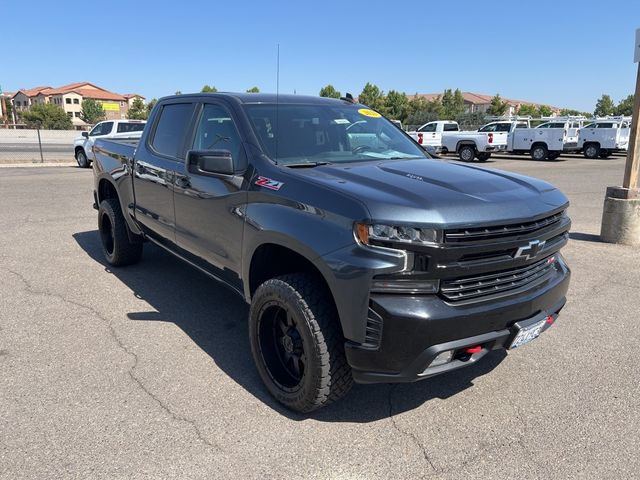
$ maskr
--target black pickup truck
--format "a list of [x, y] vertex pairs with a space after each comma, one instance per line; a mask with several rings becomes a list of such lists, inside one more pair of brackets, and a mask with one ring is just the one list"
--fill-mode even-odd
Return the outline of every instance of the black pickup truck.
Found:
[[546, 182], [514, 174], [431, 158], [419, 145], [379, 113], [351, 100], [284, 95], [215, 93], [164, 97], [154, 108], [140, 140], [121, 141], [97, 140], [93, 149], [94, 193], [100, 235], [106, 260], [115, 267], [139, 261], [144, 241], [151, 241], [228, 286], [250, 303], [249, 338], [257, 370], [270, 392], [288, 408], [309, 412], [344, 396], [354, 381], [362, 383], [412, 382], [476, 363], [491, 350], [515, 348], [532, 340], [553, 323], [565, 303], [571, 273], [559, 251], [568, 241], [567, 197]]

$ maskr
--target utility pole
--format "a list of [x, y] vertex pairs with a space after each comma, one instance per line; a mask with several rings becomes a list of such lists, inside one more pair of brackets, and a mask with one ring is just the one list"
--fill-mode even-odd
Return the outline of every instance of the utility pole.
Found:
[[640, 192], [638, 186], [640, 167], [640, 29], [636, 29], [634, 52], [634, 61], [638, 66], [630, 135], [623, 182], [622, 187], [607, 187], [604, 205], [601, 229], [601, 239], [606, 242], [613, 243], [618, 243], [635, 246], [640, 246]]

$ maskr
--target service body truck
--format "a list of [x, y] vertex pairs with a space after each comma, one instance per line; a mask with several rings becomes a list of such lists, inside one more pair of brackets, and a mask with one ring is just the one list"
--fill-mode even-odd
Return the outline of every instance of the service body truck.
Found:
[[578, 133], [580, 127], [583, 119], [563, 118], [559, 118], [544, 123], [534, 128], [516, 128], [508, 135], [507, 151], [515, 153], [529, 153], [534, 160], [553, 160], [557, 158], [564, 152], [574, 151], [578, 149], [577, 141]]
[[611, 118], [598, 119], [580, 129], [578, 140], [578, 148], [583, 151], [584, 156], [591, 159], [598, 158], [607, 158], [614, 152], [627, 150], [629, 141], [631, 117], [609, 117]]

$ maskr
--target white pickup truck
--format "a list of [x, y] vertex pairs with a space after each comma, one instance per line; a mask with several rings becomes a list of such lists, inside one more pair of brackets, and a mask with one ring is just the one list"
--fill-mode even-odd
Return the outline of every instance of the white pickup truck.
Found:
[[611, 118], [598, 119], [580, 129], [578, 139], [578, 148], [582, 150], [585, 157], [591, 159], [599, 157], [606, 158], [616, 151], [627, 150], [629, 141], [631, 117], [609, 117]]
[[82, 132], [81, 136], [74, 139], [74, 156], [78, 164], [82, 168], [87, 168], [92, 164], [91, 157], [92, 159], [91, 151], [94, 141], [98, 138], [140, 138], [146, 121], [142, 120], [108, 120], [96, 124], [89, 132]]
[[408, 132], [409, 135], [421, 145], [425, 148], [429, 146], [433, 148], [435, 152], [440, 152], [442, 149], [442, 137], [450, 132], [459, 132], [459, 126], [457, 122], [448, 120], [439, 120], [435, 121], [429, 122], [421, 126], [415, 131]]
[[553, 160], [559, 157], [563, 152], [574, 151], [578, 150], [578, 132], [585, 118], [568, 118], [557, 118], [542, 124], [534, 128], [519, 128], [515, 129], [509, 134], [507, 144], [507, 151], [517, 153], [530, 153], [531, 157], [536, 160]]
[[507, 147], [509, 133], [518, 128], [529, 128], [531, 123], [527, 120], [505, 120], [492, 122], [482, 127], [477, 131], [467, 131], [451, 132], [442, 136], [442, 153], [456, 153], [462, 161], [472, 161], [475, 157], [480, 161], [486, 161], [491, 155], [494, 152], [506, 151]]

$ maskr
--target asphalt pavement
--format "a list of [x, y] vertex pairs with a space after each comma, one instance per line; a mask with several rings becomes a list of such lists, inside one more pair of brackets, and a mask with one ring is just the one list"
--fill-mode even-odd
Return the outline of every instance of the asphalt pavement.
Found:
[[556, 324], [533, 343], [508, 353], [495, 351], [476, 366], [414, 384], [356, 386], [343, 401], [305, 417], [282, 409], [266, 392], [253, 365], [247, 337], [247, 306], [229, 291], [153, 245], [146, 245], [141, 264], [113, 270], [102, 261], [92, 202], [92, 171], [72, 167], [0, 168], [0, 479], [89, 478], [403, 478], [627, 479], [640, 477], [640, 375], [638, 322], [640, 306], [640, 250], [597, 241], [605, 187], [621, 183], [624, 159], [588, 160], [576, 155], [557, 162], [533, 162], [527, 156], [493, 158], [486, 165], [544, 178], [561, 188], [571, 199], [572, 239], [563, 252], [574, 273], [567, 303]]

